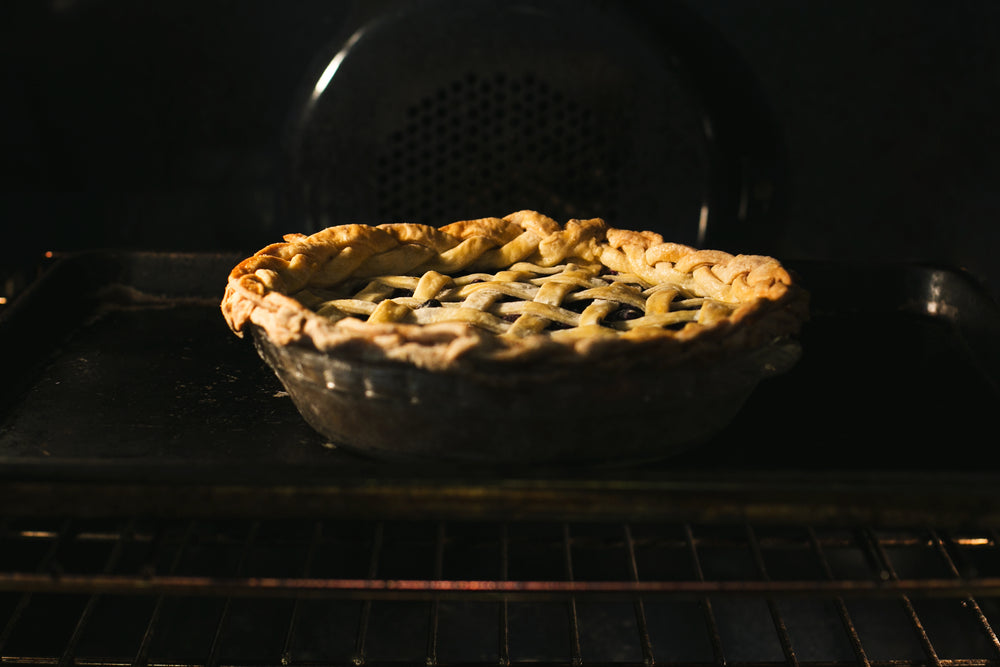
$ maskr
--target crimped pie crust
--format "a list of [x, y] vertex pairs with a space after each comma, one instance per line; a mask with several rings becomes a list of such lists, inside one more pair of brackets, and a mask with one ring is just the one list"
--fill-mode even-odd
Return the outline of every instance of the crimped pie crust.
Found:
[[806, 315], [806, 295], [776, 258], [756, 255], [734, 255], [664, 241], [657, 233], [610, 228], [602, 219], [570, 220], [563, 225], [535, 211], [520, 211], [503, 217], [460, 221], [439, 228], [409, 223], [372, 226], [353, 224], [331, 227], [311, 235], [293, 234], [245, 259], [231, 271], [221, 307], [230, 328], [239, 335], [254, 324], [276, 345], [299, 345], [362, 360], [393, 360], [432, 370], [469, 368], [494, 363], [620, 363], [624, 360], [666, 366], [692, 359], [710, 359], [732, 351], [748, 350], [797, 333]]

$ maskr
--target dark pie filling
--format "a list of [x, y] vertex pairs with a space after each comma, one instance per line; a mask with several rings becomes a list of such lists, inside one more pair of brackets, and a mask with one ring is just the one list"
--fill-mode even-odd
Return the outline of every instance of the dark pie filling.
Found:
[[[483, 308], [484, 312], [507, 323], [514, 323], [522, 316], [531, 300], [530, 296], [525, 296], [530, 287], [529, 283], [493, 281], [489, 274], [478, 274], [458, 279], [448, 287], [440, 290], [437, 296], [414, 303], [414, 290], [399, 286], [400, 281], [412, 281], [415, 277], [386, 277], [350, 281], [330, 290], [315, 290], [302, 300], [304, 304], [316, 311], [327, 310], [328, 304], [339, 299], [350, 299], [366, 301], [377, 304], [383, 301], [392, 301], [413, 310], [437, 308], [455, 308], [473, 293], [468, 288], [472, 285], [483, 285], [482, 289], [491, 290], [490, 294], [483, 296], [487, 304]], [[572, 328], [566, 321], [572, 321], [598, 300], [612, 306], [600, 322], [613, 328], [622, 329], [623, 323], [644, 317], [648, 313], [640, 306], [652, 292], [630, 277], [610, 269], [605, 269], [594, 277], [590, 286], [574, 286], [555, 307], [555, 318], [545, 322], [542, 330], [554, 331]], [[670, 301], [670, 312], [696, 311], [702, 307], [705, 299], [679, 290]], [[679, 330], [687, 324], [687, 319], [660, 325], [664, 330]], [[544, 283], [547, 276], [540, 273], [534, 284]], [[514, 302], [526, 304], [524, 309], [510, 306]], [[367, 318], [363, 313], [351, 312], [354, 317]], [[603, 298], [589, 295], [592, 291], [600, 293]], [[560, 321], [559, 311], [565, 313], [564, 321]]]

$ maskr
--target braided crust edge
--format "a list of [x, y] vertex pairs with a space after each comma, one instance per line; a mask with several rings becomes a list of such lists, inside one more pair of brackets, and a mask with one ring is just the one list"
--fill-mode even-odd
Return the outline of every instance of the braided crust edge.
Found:
[[[331, 227], [311, 235], [291, 234], [245, 259], [231, 271], [220, 308], [231, 330], [241, 337], [250, 324], [259, 327], [275, 345], [303, 345], [324, 352], [340, 352], [363, 359], [397, 360], [436, 371], [488, 361], [504, 362], [531, 361], [542, 357], [551, 362], [639, 359], [644, 363], [673, 364], [685, 359], [716, 356], [727, 350], [747, 350], [798, 332], [807, 315], [807, 296], [777, 259], [758, 255], [733, 255], [719, 250], [703, 250], [665, 241], [656, 233], [611, 228], [602, 219], [570, 220], [564, 225], [534, 211], [520, 211], [503, 217], [460, 221], [438, 228], [411, 223], [370, 225], [352, 224]], [[691, 322], [679, 330], [636, 330], [618, 336], [559, 340], [544, 334], [517, 338], [500, 337], [465, 324], [370, 324], [350, 317], [334, 323], [308, 309], [290, 296], [307, 286], [328, 287], [350, 278], [435, 270], [443, 273], [502, 270], [521, 260], [548, 267], [571, 261], [596, 262], [621, 273], [632, 273], [652, 284], [673, 283], [736, 306], [729, 314], [709, 322]]]

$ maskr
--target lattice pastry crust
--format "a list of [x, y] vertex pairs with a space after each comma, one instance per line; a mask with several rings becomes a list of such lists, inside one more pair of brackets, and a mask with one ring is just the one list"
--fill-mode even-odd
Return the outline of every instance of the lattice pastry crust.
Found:
[[310, 235], [292, 234], [241, 262], [230, 274], [221, 309], [232, 330], [241, 335], [249, 323], [258, 326], [277, 345], [303, 345], [360, 358], [398, 360], [437, 370], [491, 361], [509, 363], [543, 358], [552, 363], [619, 361], [626, 358], [663, 365], [763, 345], [776, 338], [795, 334], [806, 314], [806, 295], [777, 260], [765, 256], [731, 254], [666, 242], [658, 234], [611, 228], [602, 219], [572, 220], [563, 225], [535, 211], [521, 211], [503, 217], [461, 221], [438, 228], [415, 224], [347, 225], [332, 227]]

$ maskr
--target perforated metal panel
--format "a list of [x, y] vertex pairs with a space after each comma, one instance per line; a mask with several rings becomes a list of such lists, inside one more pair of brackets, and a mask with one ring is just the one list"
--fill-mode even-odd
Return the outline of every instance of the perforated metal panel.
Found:
[[602, 122], [592, 108], [578, 103], [531, 73], [481, 76], [471, 69], [466, 75], [441, 86], [405, 109], [406, 124], [389, 134], [387, 144], [377, 157], [377, 220], [444, 220], [456, 213], [455, 202], [461, 200], [468, 211], [503, 213], [518, 205], [556, 211], [570, 217], [586, 217], [590, 211], [600, 211], [611, 219], [619, 218], [621, 189], [621, 149], [613, 140], [614, 129]]

